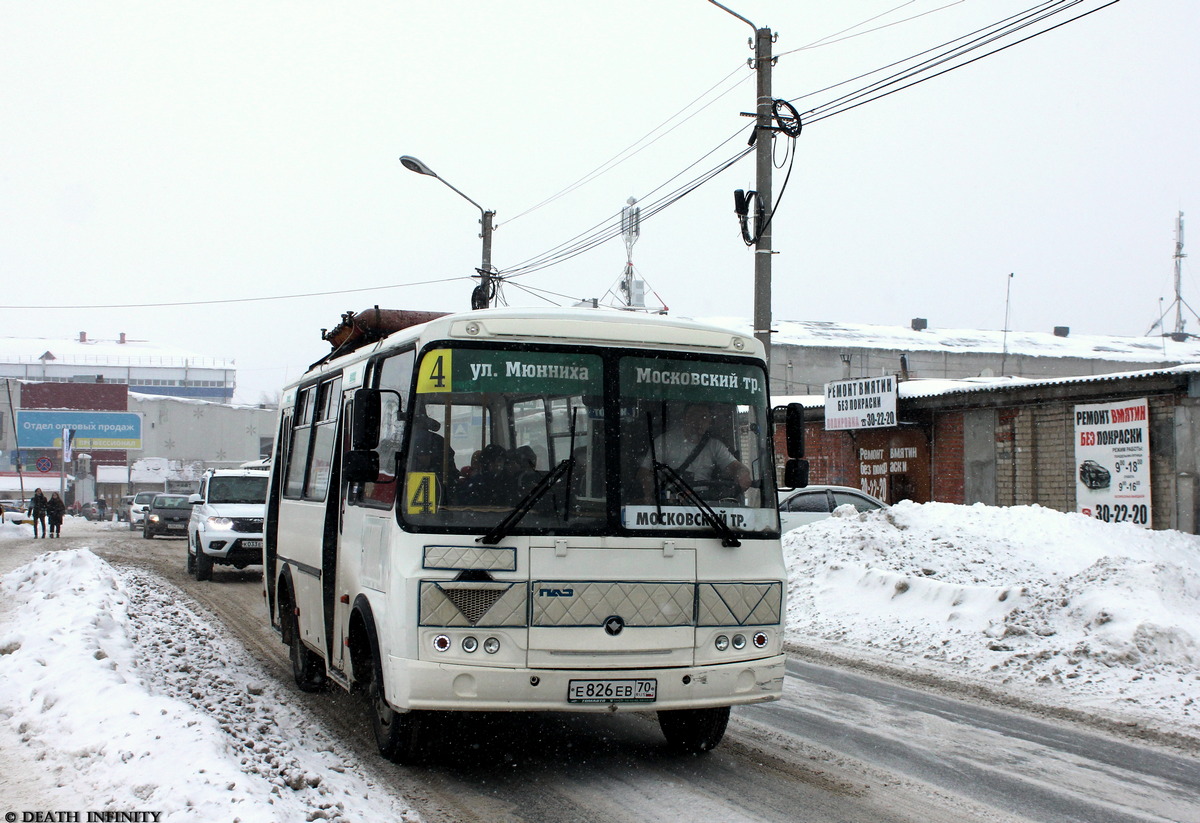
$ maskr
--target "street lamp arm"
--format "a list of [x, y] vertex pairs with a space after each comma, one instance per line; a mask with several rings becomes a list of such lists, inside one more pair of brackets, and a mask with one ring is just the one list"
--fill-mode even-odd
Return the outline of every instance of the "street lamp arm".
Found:
[[447, 181], [440, 177], [436, 177], [438, 179], [457, 194], [480, 210], [481, 214], [486, 214], [488, 210], [483, 207]]
[[709, 2], [751, 26], [751, 28], [757, 31], [757, 27], [749, 20], [743, 16], [733, 11], [715, 0], [709, 0]]

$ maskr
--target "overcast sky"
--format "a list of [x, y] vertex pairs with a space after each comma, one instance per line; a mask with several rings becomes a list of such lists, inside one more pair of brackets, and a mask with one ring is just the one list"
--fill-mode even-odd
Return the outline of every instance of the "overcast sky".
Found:
[[[740, 152], [755, 102], [746, 24], [705, 0], [357, 2], [54, 2], [5, 0], [0, 24], [0, 255], [4, 335], [143, 339], [237, 360], [240, 400], [256, 402], [329, 350], [319, 335], [345, 312], [372, 306], [456, 311], [470, 306], [468, 277], [480, 263], [479, 211], [437, 180], [404, 170], [397, 157], [414, 154], [470, 198], [497, 212], [493, 262], [503, 272], [609, 221], [632, 195], [648, 204]], [[937, 327], [1003, 329], [1008, 275], [1013, 275], [1009, 328], [1139, 336], [1173, 300], [1174, 221], [1199, 195], [1200, 4], [1192, 0], [1124, 0], [1080, 20], [907, 90], [807, 125], [797, 141], [789, 182], [788, 140], [777, 139], [773, 317], [905, 325], [916, 316]], [[933, 47], [1036, 4], [1006, 0], [729, 0], [724, 5], [777, 33], [774, 93], [802, 110], [837, 95], [820, 90]], [[632, 254], [637, 270], [677, 316], [752, 316], [753, 254], [741, 243], [731, 191], [755, 188], [752, 155], [645, 222]], [[624, 270], [625, 245], [619, 239], [516, 280], [503, 291], [510, 305], [546, 305], [517, 284], [549, 292], [555, 303], [605, 295]], [[1200, 294], [1185, 261], [1184, 298], [1200, 309]], [[572, 186], [616, 157], [628, 157], [582, 186]], [[206, 300], [277, 298], [206, 306]], [[1082, 0], [1076, 12], [1098, 7], [1105, 0]], [[839, 87], [854, 92], [874, 77]]]

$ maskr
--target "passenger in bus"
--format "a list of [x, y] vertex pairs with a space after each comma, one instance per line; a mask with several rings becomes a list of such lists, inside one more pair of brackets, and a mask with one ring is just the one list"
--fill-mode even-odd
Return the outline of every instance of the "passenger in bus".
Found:
[[480, 451], [478, 460], [466, 480], [458, 486], [458, 499], [460, 504], [468, 506], [500, 506], [508, 503], [512, 490], [506, 450], [497, 444], [489, 444]]
[[[684, 411], [681, 424], [668, 429], [654, 438], [653, 458], [673, 469], [704, 499], [728, 497], [736, 492], [740, 497], [749, 487], [752, 479], [749, 469], [736, 458], [725, 444], [712, 434], [713, 411], [708, 404], [697, 403], [689, 406]], [[645, 501], [653, 501], [655, 486], [650, 452], [643, 459], [638, 475]], [[659, 489], [663, 488], [663, 480], [660, 475]]]

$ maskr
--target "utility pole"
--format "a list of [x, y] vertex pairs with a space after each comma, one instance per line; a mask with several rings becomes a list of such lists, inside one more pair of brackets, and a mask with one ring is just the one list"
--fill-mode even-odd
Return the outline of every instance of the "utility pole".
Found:
[[756, 170], [756, 189], [764, 206], [764, 216], [756, 231], [754, 278], [754, 335], [764, 346], [768, 378], [771, 373], [772, 273], [772, 241], [771, 216], [773, 199], [772, 188], [772, 149], [773, 145], [772, 114], [772, 51], [773, 35], [769, 27], [755, 29], [755, 68], [757, 75]]
[[756, 142], [756, 190], [763, 207], [763, 213], [755, 228], [754, 305], [754, 336], [763, 344], [768, 377], [771, 373], [771, 333], [772, 311], [771, 303], [772, 251], [771, 223], [772, 199], [772, 151], [774, 130], [772, 126], [773, 108], [772, 79], [774, 34], [769, 27], [757, 27], [754, 23], [715, 0], [708, 1], [751, 26], [756, 34], [751, 42], [755, 55], [751, 62], [757, 76], [757, 96], [755, 138]]

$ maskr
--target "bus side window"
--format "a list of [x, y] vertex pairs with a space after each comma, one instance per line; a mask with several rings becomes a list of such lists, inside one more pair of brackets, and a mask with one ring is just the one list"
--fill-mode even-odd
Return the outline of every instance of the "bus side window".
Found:
[[311, 429], [312, 409], [315, 386], [310, 386], [299, 391], [296, 407], [291, 419], [292, 429], [284, 489], [284, 496], [290, 498], [299, 498], [303, 490], [308, 457]]
[[[379, 454], [379, 476], [376, 482], [363, 483], [349, 495], [349, 504], [373, 508], [390, 509], [397, 495], [397, 457], [402, 444], [415, 356], [415, 351], [408, 350], [373, 363], [369, 382], [372, 387], [385, 390], [381, 397], [382, 409], [378, 450]], [[342, 448], [348, 450], [348, 439]]]

